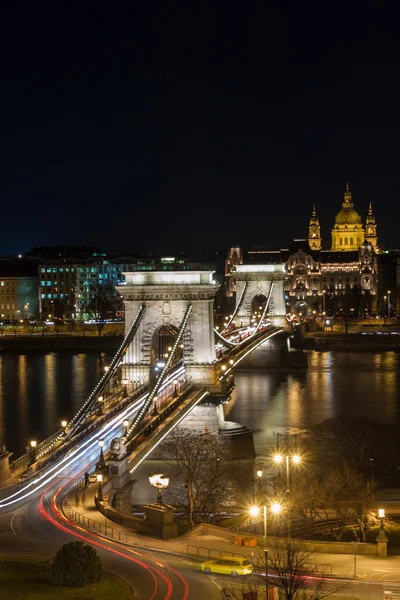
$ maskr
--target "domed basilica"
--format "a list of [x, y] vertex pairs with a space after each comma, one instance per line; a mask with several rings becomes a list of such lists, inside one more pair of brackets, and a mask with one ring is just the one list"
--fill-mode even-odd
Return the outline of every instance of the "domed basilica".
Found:
[[370, 205], [364, 226], [361, 217], [355, 209], [350, 190], [347, 183], [341, 210], [336, 217], [332, 233], [331, 249], [323, 249], [320, 225], [314, 205], [308, 228], [308, 239], [295, 239], [289, 248], [276, 250], [258, 246], [247, 249], [231, 248], [228, 252], [225, 271], [227, 294], [232, 296], [233, 290], [231, 275], [236, 264], [247, 264], [280, 263], [285, 265], [286, 275], [284, 284], [287, 312], [305, 315], [316, 313], [336, 314], [341, 312], [361, 315], [377, 311], [378, 278], [377, 271], [377, 254], [379, 253], [376, 221]]
[[[357, 251], [366, 240], [372, 246], [375, 252], [378, 252], [377, 229], [375, 218], [372, 211], [372, 205], [370, 202], [368, 213], [366, 220], [365, 229], [362, 223], [361, 217], [355, 209], [348, 183], [344, 195], [344, 200], [340, 212], [336, 215], [335, 224], [332, 230], [332, 241], [331, 250], [344, 252], [351, 251]], [[314, 205], [309, 225], [309, 235], [308, 242], [312, 250], [321, 250], [322, 244], [319, 222]]]

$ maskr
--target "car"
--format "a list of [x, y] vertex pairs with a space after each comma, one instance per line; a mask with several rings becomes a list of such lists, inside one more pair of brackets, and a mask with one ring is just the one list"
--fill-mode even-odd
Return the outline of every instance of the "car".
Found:
[[217, 560], [213, 560], [205, 562], [201, 565], [201, 570], [206, 573], [216, 573], [234, 576], [251, 574], [253, 570], [253, 566], [251, 562], [244, 558], [229, 557]]

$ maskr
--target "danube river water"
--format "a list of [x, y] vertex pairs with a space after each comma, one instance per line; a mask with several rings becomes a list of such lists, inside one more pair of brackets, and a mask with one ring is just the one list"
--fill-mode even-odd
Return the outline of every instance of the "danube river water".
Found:
[[[244, 369], [235, 372], [236, 385], [231, 402], [226, 405], [226, 419], [245, 425], [254, 432], [257, 454], [264, 457], [268, 446], [274, 443], [274, 433], [288, 431], [295, 432], [326, 419], [344, 414], [374, 419], [389, 423], [400, 423], [400, 354], [388, 353], [322, 353], [310, 352], [308, 356], [310, 368], [296, 372], [270, 368]], [[59, 428], [61, 419], [72, 417], [89, 394], [111, 357], [101, 353], [52, 353], [39, 354], [0, 355], [0, 443], [5, 443], [18, 457], [31, 439], [42, 440]]]

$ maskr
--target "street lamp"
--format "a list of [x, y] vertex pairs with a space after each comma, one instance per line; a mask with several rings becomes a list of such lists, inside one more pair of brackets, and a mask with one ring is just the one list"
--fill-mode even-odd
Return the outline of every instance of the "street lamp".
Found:
[[104, 441], [103, 439], [99, 439], [98, 442], [100, 449], [100, 458], [98, 466], [99, 469], [103, 470], [105, 467], [105, 462], [104, 455], [103, 451]]
[[125, 377], [122, 381], [122, 382], [124, 386], [123, 392], [123, 396], [125, 399], [128, 395], [127, 389], [128, 379]]
[[128, 434], [129, 420], [127, 419], [126, 418], [123, 422], [123, 423], [125, 430], [125, 434], [123, 435], [127, 436]]
[[105, 366], [104, 369], [104, 370], [106, 374], [109, 370], [109, 366]]
[[173, 382], [174, 386], [174, 391], [173, 396], [176, 397], [178, 396], [178, 392], [177, 388], [178, 384], [178, 380], [176, 379], [175, 378]]
[[156, 473], [149, 475], [149, 481], [151, 485], [157, 489], [157, 503], [163, 504], [162, 499], [162, 490], [167, 488], [169, 484], [169, 477], [165, 477], [163, 473]]
[[35, 449], [37, 445], [37, 441], [36, 440], [32, 440], [31, 442], [30, 440], [31, 454], [31, 463], [34, 463], [36, 459], [36, 456]]
[[158, 414], [158, 409], [157, 404], [158, 396], [154, 396], [153, 401], [153, 414], [156, 415]]
[[98, 489], [98, 499], [103, 502], [102, 482], [103, 480], [103, 476], [100, 472], [98, 475], [97, 473]]
[[[268, 553], [269, 551], [267, 545], [267, 522], [268, 510], [266, 505], [263, 506], [264, 526], [264, 543], [265, 565], [265, 570], [266, 600], [269, 600], [269, 587], [268, 574], [269, 576], [268, 569]], [[270, 508], [272, 513], [276, 515], [280, 513], [281, 509], [281, 505], [278, 503], [273, 503]]]
[[[290, 457], [293, 463], [297, 465], [301, 462], [301, 457], [297, 453], [291, 456], [287, 455], [284, 457], [282, 454], [278, 453], [274, 457], [274, 461], [278, 464], [282, 463], [285, 458], [286, 471], [286, 490], [287, 498], [289, 497], [290, 489]], [[291, 536], [290, 527], [289, 500], [287, 506], [287, 518], [288, 540], [290, 541]]]
[[378, 516], [380, 520], [380, 531], [383, 531], [384, 529], [385, 510], [386, 509], [378, 509]]
[[387, 291], [388, 299], [388, 318], [390, 318], [391, 306], [390, 298], [391, 292], [390, 290]]
[[66, 420], [62, 420], [61, 423], [62, 428], [66, 428], [67, 426], [67, 422]]

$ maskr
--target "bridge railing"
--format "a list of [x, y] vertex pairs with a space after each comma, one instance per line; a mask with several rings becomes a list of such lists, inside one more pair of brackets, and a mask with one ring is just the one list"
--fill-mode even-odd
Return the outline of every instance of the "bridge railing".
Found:
[[167, 414], [161, 415], [159, 420], [155, 420], [144, 433], [150, 434], [148, 438], [143, 441], [140, 448], [131, 459], [128, 464], [131, 474], [141, 463], [185, 417], [200, 401], [210, 393], [208, 389], [204, 387], [197, 391], [191, 386], [189, 386], [184, 396], [177, 398], [176, 403], [170, 407], [171, 416]]

